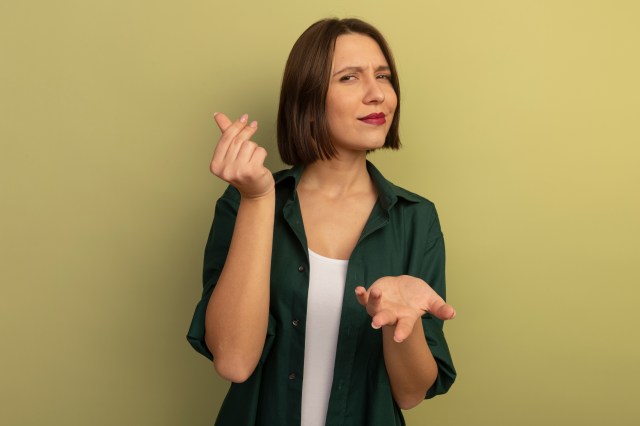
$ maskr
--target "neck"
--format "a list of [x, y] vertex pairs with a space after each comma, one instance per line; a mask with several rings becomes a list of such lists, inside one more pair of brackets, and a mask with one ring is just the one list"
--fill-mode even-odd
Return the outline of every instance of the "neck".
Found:
[[366, 155], [346, 159], [334, 158], [330, 160], [319, 160], [306, 166], [304, 170], [299, 184], [303, 189], [310, 190], [318, 190], [334, 196], [346, 195], [351, 193], [371, 190], [373, 184], [366, 168]]

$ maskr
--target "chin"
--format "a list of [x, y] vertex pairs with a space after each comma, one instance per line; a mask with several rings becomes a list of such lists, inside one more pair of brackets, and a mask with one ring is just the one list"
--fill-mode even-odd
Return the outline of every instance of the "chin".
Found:
[[383, 138], [378, 135], [365, 135], [369, 137], [354, 138], [350, 140], [337, 141], [333, 141], [333, 145], [338, 149], [341, 147], [348, 150], [359, 151], [364, 151], [369, 152], [377, 150], [383, 148], [386, 140], [386, 133]]

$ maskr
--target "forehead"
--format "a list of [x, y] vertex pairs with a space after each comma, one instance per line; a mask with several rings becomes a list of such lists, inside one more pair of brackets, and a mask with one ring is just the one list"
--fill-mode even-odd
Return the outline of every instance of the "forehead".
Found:
[[346, 66], [353, 67], [364, 67], [371, 65], [375, 68], [382, 66], [388, 66], [386, 59], [377, 42], [372, 38], [366, 35], [360, 34], [345, 34], [337, 37], [335, 44], [332, 68], [334, 70], [342, 68]]

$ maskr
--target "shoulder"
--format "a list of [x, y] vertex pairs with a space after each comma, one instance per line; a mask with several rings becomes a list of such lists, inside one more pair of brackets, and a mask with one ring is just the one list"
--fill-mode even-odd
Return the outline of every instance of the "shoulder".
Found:
[[432, 224], [433, 222], [438, 220], [438, 217], [435, 205], [431, 200], [425, 197], [398, 186], [392, 184], [397, 200], [393, 208], [398, 210], [406, 218], [413, 218], [421, 223]]
[[423, 210], [434, 210], [434, 204], [428, 199], [424, 197], [395, 184], [383, 176], [383, 175], [371, 162], [367, 161], [367, 168], [372, 179], [378, 191], [383, 207], [387, 208], [393, 206], [400, 206], [404, 208]]
[[390, 203], [389, 214], [391, 218], [395, 217], [398, 222], [403, 224], [402, 228], [414, 236], [423, 236], [430, 241], [434, 239], [442, 236], [439, 218], [435, 205], [430, 199], [420, 195], [387, 181], [386, 194], [393, 194], [384, 196], [388, 199], [382, 203]]
[[422, 208], [434, 208], [435, 206], [433, 202], [429, 199], [425, 197], [401, 187], [391, 183], [390, 184], [399, 200], [403, 200], [411, 204], [417, 205]]

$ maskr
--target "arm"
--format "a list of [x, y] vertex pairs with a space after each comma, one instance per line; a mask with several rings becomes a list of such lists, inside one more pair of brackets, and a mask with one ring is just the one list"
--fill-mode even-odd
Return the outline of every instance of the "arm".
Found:
[[397, 277], [383, 277], [376, 281], [367, 291], [362, 287], [356, 288], [356, 296], [372, 317], [372, 327], [383, 328], [383, 353], [394, 399], [402, 409], [412, 408], [423, 400], [427, 391], [434, 383], [438, 374], [438, 367], [426, 341], [420, 317], [428, 312], [441, 319], [454, 319], [455, 311], [451, 305], [446, 304], [438, 294], [422, 280], [411, 276], [405, 275]]
[[252, 374], [257, 364], [264, 345], [268, 321], [269, 307], [269, 284], [275, 201], [274, 179], [263, 163], [267, 152], [249, 140], [257, 128], [257, 123], [248, 124], [246, 115], [232, 124], [224, 114], [216, 114], [215, 119], [223, 133], [214, 153], [211, 165], [212, 173], [233, 185], [242, 194], [227, 258], [218, 281], [207, 306], [205, 325], [205, 341], [214, 358], [214, 366], [219, 375], [234, 382], [243, 382]]
[[434, 383], [438, 373], [438, 367], [427, 344], [423, 330], [422, 323], [419, 319], [415, 324], [411, 333], [402, 343], [396, 342], [393, 337], [394, 331], [393, 327], [383, 327], [383, 351], [386, 367], [389, 377], [393, 396], [399, 407], [406, 410], [414, 407], [424, 400], [426, 392]]

